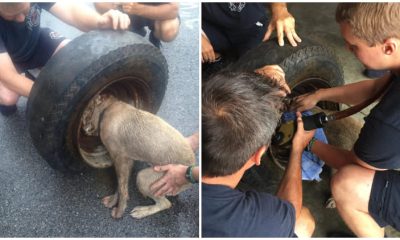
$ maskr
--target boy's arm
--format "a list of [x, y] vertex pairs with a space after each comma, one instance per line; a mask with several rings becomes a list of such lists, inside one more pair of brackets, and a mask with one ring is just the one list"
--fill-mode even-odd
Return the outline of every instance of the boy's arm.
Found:
[[336, 147], [319, 141], [315, 141], [314, 145], [313, 145], [311, 150], [315, 154], [321, 159], [329, 166], [336, 169], [339, 169], [344, 166], [350, 164], [356, 164], [369, 169], [379, 171], [385, 170], [386, 169], [381, 169], [374, 167], [370, 165], [358, 158], [354, 151], [350, 151], [342, 149]]
[[278, 189], [277, 196], [282, 199], [289, 201], [294, 207], [296, 214], [296, 220], [300, 215], [302, 207], [302, 187], [301, 164], [301, 159], [302, 153], [304, 149], [313, 136], [315, 131], [304, 131], [303, 123], [302, 121], [301, 114], [297, 111], [297, 123], [298, 129], [294, 138], [290, 157], [285, 173]]
[[178, 15], [179, 7], [178, 3], [169, 3], [157, 5], [150, 5], [141, 3], [137, 3], [136, 2], [132, 3], [124, 3], [122, 4], [122, 8], [124, 12], [131, 15], [135, 15], [154, 20], [162, 20], [175, 19]]
[[343, 103], [353, 105], [360, 103], [370, 98], [378, 93], [381, 89], [387, 85], [386, 83], [390, 80], [390, 75], [387, 75], [379, 79], [373, 80], [366, 80], [334, 88], [330, 89], [319, 89], [316, 93], [321, 101], [325, 100], [330, 101]]
[[294, 103], [294, 108], [298, 111], [302, 111], [307, 110], [312, 108], [320, 101], [329, 101], [351, 105], [358, 104], [370, 98], [378, 93], [385, 87], [386, 87], [391, 77], [389, 74], [379, 79], [373, 80], [366, 80], [358, 82], [337, 87], [331, 88], [320, 89], [313, 93], [307, 94], [297, 97]]
[[120, 12], [116, 10], [110, 10], [102, 15], [99, 14], [95, 11], [87, 6], [83, 4], [79, 4], [72, 2], [62, 1], [58, 1], [50, 8], [50, 12], [55, 16], [64, 22], [75, 27], [84, 32], [97, 29], [115, 29], [113, 30], [122, 29], [127, 29], [130, 23], [129, 16]]
[[12, 91], [13, 91], [22, 96], [28, 97], [32, 88], [33, 84], [33, 81], [18, 73], [8, 53], [1, 53], [0, 56], [0, 82], [7, 88]]

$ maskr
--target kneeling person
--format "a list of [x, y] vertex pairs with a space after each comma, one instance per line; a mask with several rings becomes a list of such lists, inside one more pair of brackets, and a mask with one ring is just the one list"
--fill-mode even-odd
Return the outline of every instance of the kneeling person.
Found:
[[280, 90], [276, 83], [254, 73], [242, 73], [220, 72], [203, 85], [202, 106], [203, 151], [202, 156], [202, 237], [291, 237], [296, 235], [300, 237], [310, 237], [314, 230], [314, 220], [308, 209], [302, 206], [301, 154], [315, 132], [304, 132], [300, 113], [297, 113], [297, 119], [298, 129], [294, 138], [289, 163], [276, 195], [251, 191], [243, 192], [235, 189], [246, 170], [255, 165], [260, 165], [261, 158], [267, 149], [280, 117], [283, 106]]

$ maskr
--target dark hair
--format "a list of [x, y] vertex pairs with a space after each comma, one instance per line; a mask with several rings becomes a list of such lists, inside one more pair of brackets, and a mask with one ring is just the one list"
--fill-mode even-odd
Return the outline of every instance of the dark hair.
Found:
[[259, 148], [270, 143], [270, 140], [274, 132], [281, 115], [283, 107], [282, 98], [278, 93], [280, 89], [278, 85], [273, 81], [255, 73], [244, 73], [223, 71], [215, 75], [205, 83], [203, 84], [202, 93], [202, 174], [209, 177], [225, 176], [230, 175], [238, 171]]

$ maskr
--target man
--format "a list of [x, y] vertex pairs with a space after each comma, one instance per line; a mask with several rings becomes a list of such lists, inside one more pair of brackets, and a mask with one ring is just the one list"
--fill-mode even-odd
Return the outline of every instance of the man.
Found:
[[95, 3], [96, 8], [101, 14], [111, 9], [119, 9], [130, 16], [132, 24], [131, 25], [131, 30], [145, 37], [147, 31], [143, 28], [147, 26], [150, 30], [149, 41], [159, 48], [161, 45], [160, 41], [166, 42], [170, 42], [175, 39], [179, 31], [180, 21], [178, 13], [179, 13], [179, 7], [178, 3], [139, 3], [135, 2], [119, 3]]
[[16, 111], [16, 103], [20, 96], [28, 97], [34, 82], [20, 73], [30, 69], [43, 67], [55, 52], [62, 48], [69, 41], [55, 32], [47, 28], [40, 28], [40, 18], [41, 10], [45, 9], [66, 23], [75, 27], [83, 31], [88, 31], [94, 29], [127, 29], [130, 23], [129, 17], [116, 10], [112, 10], [100, 15], [88, 7], [65, 1], [53, 3], [32, 3], [28, 2], [18, 3], [0, 3], [0, 32], [1, 36], [0, 43], [0, 112], [4, 115], [8, 115]]
[[242, 192], [235, 189], [246, 170], [255, 165], [260, 165], [261, 157], [266, 151], [281, 115], [281, 111], [283, 106], [281, 89], [277, 82], [254, 73], [239, 73], [222, 71], [216, 74], [203, 85], [202, 104], [202, 150], [202, 237], [291, 237], [296, 235], [300, 237], [310, 237], [314, 229], [314, 220], [308, 209], [302, 206], [301, 155], [314, 133], [304, 131], [300, 113], [297, 113], [297, 132], [294, 138], [290, 159], [276, 196], [270, 194], [251, 191]]
[[[202, 62], [207, 63], [212, 63], [219, 59], [223, 55], [228, 53], [237, 57], [242, 55], [250, 49], [269, 39], [273, 31], [277, 31], [278, 42], [280, 46], [284, 46], [284, 36], [286, 36], [292, 46], [297, 46], [297, 42], [302, 42], [295, 30], [295, 20], [292, 15], [288, 12], [286, 3], [246, 3], [242, 2], [234, 3], [202, 3], [202, 34], [201, 38], [202, 56]], [[271, 16], [267, 15], [268, 7], [270, 8]]]

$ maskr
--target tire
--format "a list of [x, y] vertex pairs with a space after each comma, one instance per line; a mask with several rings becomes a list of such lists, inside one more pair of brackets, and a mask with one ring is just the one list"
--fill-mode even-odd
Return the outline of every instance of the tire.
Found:
[[[262, 43], [257, 47], [249, 51], [236, 62], [228, 67], [233, 71], [252, 71], [263, 66], [277, 64], [282, 67], [285, 73], [285, 78], [292, 92], [290, 96], [294, 97], [303, 94], [322, 88], [327, 88], [339, 86], [344, 84], [343, 75], [343, 71], [335, 54], [330, 48], [323, 46], [309, 39], [303, 38], [301, 43], [296, 48], [287, 43], [282, 47], [278, 46], [277, 39], [273, 39], [267, 42]], [[271, 144], [269, 151], [270, 156], [279, 167], [284, 168], [289, 158], [291, 143], [284, 146], [279, 146]], [[323, 109], [335, 111], [340, 110], [338, 104], [330, 102], [321, 102], [317, 105]]]
[[[84, 110], [92, 98], [103, 92], [111, 93], [118, 98], [144, 110], [154, 113], [158, 111], [165, 93], [168, 77], [168, 69], [166, 60], [159, 50], [139, 35], [129, 32], [105, 31], [92, 31], [76, 38], [55, 54], [41, 71], [33, 86], [27, 105], [27, 116], [31, 138], [40, 155], [55, 169], [62, 171], [76, 170], [77, 166], [82, 167], [82, 159], [90, 161], [103, 158], [105, 162], [110, 162], [109, 158], [102, 147], [99, 137], [92, 137], [84, 136], [81, 129], [81, 118]], [[107, 167], [103, 164], [99, 163], [98, 167]], [[90, 153], [85, 157], [83, 153]]]

